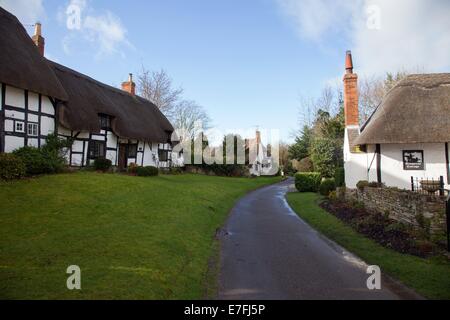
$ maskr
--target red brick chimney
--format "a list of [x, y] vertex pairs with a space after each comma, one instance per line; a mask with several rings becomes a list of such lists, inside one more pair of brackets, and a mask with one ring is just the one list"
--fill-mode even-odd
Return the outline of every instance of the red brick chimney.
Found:
[[358, 95], [358, 88], [357, 81], [358, 77], [357, 74], [353, 73], [353, 64], [351, 51], [346, 51], [346, 59], [345, 63], [346, 73], [343, 80], [344, 82], [344, 101], [345, 123], [346, 127], [351, 126], [359, 126]]
[[136, 85], [133, 81], [133, 75], [131, 72], [129, 75], [129, 78], [127, 82], [123, 82], [122, 85], [122, 90], [123, 90], [129, 93], [134, 96], [135, 96], [135, 89]]
[[44, 56], [45, 46], [45, 40], [42, 36], [42, 27], [40, 22], [36, 22], [35, 27], [35, 32], [32, 38], [33, 41], [38, 48], [39, 51], [42, 56]]

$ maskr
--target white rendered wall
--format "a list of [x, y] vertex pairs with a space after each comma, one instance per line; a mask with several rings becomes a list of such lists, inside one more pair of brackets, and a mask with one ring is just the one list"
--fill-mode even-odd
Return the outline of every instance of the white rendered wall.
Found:
[[[370, 161], [373, 159], [374, 153], [350, 153], [350, 147], [347, 128], [346, 128], [345, 132], [343, 152], [344, 152], [344, 161], [345, 179], [345, 183], [348, 188], [356, 188], [357, 183], [362, 180], [369, 180], [369, 174], [372, 178], [372, 175], [367, 171], [370, 165]], [[372, 165], [371, 171], [375, 173], [375, 180], [370, 181], [376, 181], [376, 158]]]
[[[389, 186], [394, 186], [405, 189], [411, 189], [411, 176], [418, 178], [433, 179], [437, 180], [442, 175], [446, 184], [447, 173], [445, 153], [445, 143], [431, 143], [429, 144], [385, 144], [381, 145], [381, 161], [382, 181]], [[424, 160], [425, 170], [404, 170], [403, 165], [403, 150], [423, 150], [424, 154]]]

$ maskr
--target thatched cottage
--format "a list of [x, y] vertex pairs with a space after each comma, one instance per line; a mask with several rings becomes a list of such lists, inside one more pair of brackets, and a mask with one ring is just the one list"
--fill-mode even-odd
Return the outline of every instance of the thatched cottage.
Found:
[[68, 154], [68, 161], [71, 166], [83, 167], [89, 165], [97, 158], [107, 158], [122, 170], [132, 163], [142, 166], [152, 165], [159, 167], [168, 167], [175, 163], [180, 164], [178, 154], [172, 154], [171, 136], [174, 130], [171, 124], [153, 103], [136, 95], [132, 75], [122, 85], [122, 90], [109, 86], [80, 73], [44, 58], [45, 42], [41, 32], [41, 25], [37, 22], [34, 35], [31, 39], [16, 17], [0, 7], [0, 102], [0, 152], [11, 152], [18, 148], [25, 146], [41, 147], [49, 133], [56, 133], [62, 137], [70, 137], [75, 140]]
[[411, 180], [423, 179], [428, 180], [439, 180], [442, 176], [446, 187], [450, 185], [449, 147], [450, 137], [450, 73], [409, 75], [390, 90], [368, 120], [360, 128], [358, 113], [358, 95], [357, 76], [353, 71], [353, 64], [351, 52], [347, 52], [346, 61], [346, 73], [344, 77], [345, 133], [344, 150], [345, 172], [346, 185], [351, 188], [355, 187], [358, 181], [363, 180], [372, 181], [403, 189], [410, 189], [412, 185]]

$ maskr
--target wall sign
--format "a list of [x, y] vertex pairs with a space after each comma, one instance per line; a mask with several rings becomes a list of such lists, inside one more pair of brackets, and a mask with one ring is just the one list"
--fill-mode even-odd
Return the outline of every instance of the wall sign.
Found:
[[424, 159], [423, 150], [404, 150], [403, 153], [403, 162], [404, 170], [424, 170]]

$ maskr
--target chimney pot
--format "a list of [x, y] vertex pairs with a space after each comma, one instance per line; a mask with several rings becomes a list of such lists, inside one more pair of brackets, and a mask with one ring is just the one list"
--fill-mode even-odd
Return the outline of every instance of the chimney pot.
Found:
[[35, 27], [35, 34], [33, 35], [37, 36], [41, 36], [42, 34], [41, 28], [42, 28], [41, 24], [40, 22], [36, 22]]
[[346, 69], [346, 73], [350, 73], [349, 74], [353, 73], [353, 67], [352, 54], [350, 50], [349, 49], [346, 53], [346, 60], [345, 65]]

